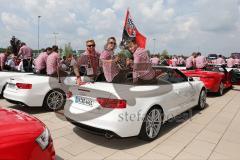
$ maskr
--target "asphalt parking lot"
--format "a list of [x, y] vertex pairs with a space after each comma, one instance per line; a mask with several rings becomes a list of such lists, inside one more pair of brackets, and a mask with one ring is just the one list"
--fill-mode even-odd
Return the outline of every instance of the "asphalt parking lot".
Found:
[[116, 160], [132, 160], [139, 159], [143, 160], [147, 159], [151, 160], [155, 159], [162, 160], [196, 159], [203, 160], [208, 159], [212, 160], [223, 159], [230, 159], [234, 160], [240, 159], [240, 151], [239, 153], [240, 144], [240, 86], [236, 86], [231, 90], [227, 91], [221, 98], [210, 94], [207, 99], [208, 107], [202, 111], [194, 110], [191, 112], [186, 112], [177, 118], [170, 121], [163, 126], [160, 137], [156, 140], [150, 143], [140, 140], [137, 137], [121, 139], [107, 139], [104, 137], [83, 131], [66, 121], [61, 111], [59, 112], [46, 112], [39, 108], [27, 108], [9, 103], [3, 99], [0, 99], [0, 106], [5, 107], [12, 108], [24, 111], [35, 116], [44, 122], [51, 131], [57, 156], [57, 160], [71, 160], [92, 159], [101, 160], [99, 159]]

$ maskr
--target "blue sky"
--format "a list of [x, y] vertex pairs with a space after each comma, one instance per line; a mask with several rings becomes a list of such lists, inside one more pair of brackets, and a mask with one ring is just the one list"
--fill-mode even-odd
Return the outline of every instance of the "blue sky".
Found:
[[107, 0], [103, 1], [95, 0], [24, 0], [20, 1], [16, 0], [0, 0], [1, 3], [0, 8], [0, 47], [6, 47], [9, 43], [9, 38], [13, 35], [24, 41], [32, 48], [37, 48], [37, 16], [41, 14], [40, 25], [40, 48], [50, 46], [54, 44], [54, 39], [53, 32], [57, 32], [57, 42], [62, 48], [66, 43], [71, 42], [73, 49], [84, 49], [86, 39], [95, 39], [97, 45], [97, 49], [101, 51], [108, 36], [115, 36], [119, 42], [121, 37], [126, 8], [130, 7], [130, 12], [137, 27], [148, 39], [147, 44], [147, 48], [152, 51], [154, 47], [153, 37], [156, 39], [156, 50], [160, 52], [166, 48], [172, 54], [182, 54], [189, 55], [194, 51], [200, 51], [204, 54], [213, 53], [220, 53], [228, 56], [232, 52], [240, 52], [240, 4], [239, 0]]

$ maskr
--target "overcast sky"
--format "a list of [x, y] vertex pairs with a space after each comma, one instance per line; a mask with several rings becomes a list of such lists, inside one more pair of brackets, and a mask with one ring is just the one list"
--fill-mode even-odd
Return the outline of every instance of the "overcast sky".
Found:
[[147, 49], [154, 50], [154, 37], [156, 40], [156, 50], [159, 51], [166, 49], [172, 54], [179, 54], [183, 53], [187, 55], [194, 51], [200, 51], [204, 54], [213, 53], [219, 53], [227, 55], [232, 52], [240, 52], [240, 0], [104, 0], [20, 0], [0, 0], [0, 47], [6, 47], [12, 35], [27, 43], [31, 48], [37, 48], [37, 25], [38, 15], [42, 16], [40, 19], [40, 48], [49, 46], [54, 44], [54, 39], [53, 32], [57, 32], [57, 44], [63, 47], [66, 42], [71, 42], [73, 49], [84, 49], [86, 39], [95, 39], [97, 45], [97, 49], [101, 51], [108, 36], [116, 36], [119, 43], [121, 38], [126, 9], [129, 7], [135, 24], [140, 32], [142, 32], [147, 38]]

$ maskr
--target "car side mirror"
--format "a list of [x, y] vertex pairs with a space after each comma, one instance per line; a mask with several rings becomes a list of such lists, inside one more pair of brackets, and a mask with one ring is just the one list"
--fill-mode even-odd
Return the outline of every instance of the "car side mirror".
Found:
[[188, 77], [188, 81], [193, 81], [195, 80], [191, 77]]

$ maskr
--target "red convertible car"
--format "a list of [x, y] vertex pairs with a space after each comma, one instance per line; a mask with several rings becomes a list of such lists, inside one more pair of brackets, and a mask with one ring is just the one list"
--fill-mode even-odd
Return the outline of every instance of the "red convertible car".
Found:
[[26, 113], [11, 109], [4, 109], [0, 107], [0, 159], [3, 160], [55, 160], [55, 151], [53, 145], [52, 139], [49, 131], [43, 123], [34, 117], [27, 114]]
[[209, 92], [214, 92], [221, 96], [224, 92], [224, 89], [231, 88], [233, 84], [238, 84], [240, 79], [239, 76], [240, 74], [235, 72], [234, 70], [227, 71], [225, 67], [224, 66], [216, 65], [208, 65], [205, 70], [198, 69], [194, 70], [186, 70], [182, 71], [183, 73], [189, 77], [193, 77], [195, 79], [202, 80], [200, 81], [204, 82], [205, 86]]

